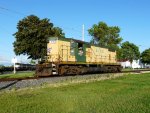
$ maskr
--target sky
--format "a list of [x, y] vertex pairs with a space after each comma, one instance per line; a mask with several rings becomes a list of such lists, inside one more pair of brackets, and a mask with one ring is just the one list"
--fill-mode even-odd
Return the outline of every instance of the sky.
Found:
[[11, 58], [17, 57], [18, 62], [30, 62], [27, 60], [27, 56], [19, 55], [21, 56], [16, 56], [13, 50], [13, 42], [15, 41], [15, 37], [12, 35], [17, 31], [16, 27], [18, 22], [29, 15], [33, 14], [39, 17], [40, 19], [47, 18], [54, 24], [54, 26], [62, 28], [64, 33], [66, 37], [71, 38], [82, 40], [82, 26], [84, 23], [85, 29], [85, 41], [89, 42], [91, 38], [89, 35], [87, 30], [91, 28], [93, 24], [97, 24], [101, 21], [105, 22], [109, 26], [118, 26], [121, 30], [119, 35], [123, 38], [123, 42], [128, 41], [137, 45], [142, 53], [146, 49], [150, 48], [150, 34], [149, 36], [150, 30], [150, 0], [0, 0], [0, 64], [4, 64], [11, 63]]

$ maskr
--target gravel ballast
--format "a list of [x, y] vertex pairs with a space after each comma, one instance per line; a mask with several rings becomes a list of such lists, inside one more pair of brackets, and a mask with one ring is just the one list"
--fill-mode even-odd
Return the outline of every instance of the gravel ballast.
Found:
[[24, 88], [28, 88], [41, 87], [46, 85], [51, 86], [56, 86], [54, 87], [59, 86], [66, 85], [76, 83], [85, 83], [89, 82], [96, 81], [104, 80], [118, 77], [125, 75], [122, 73], [115, 74], [111, 73], [112, 74], [94, 74], [84, 75], [70, 76], [56, 77], [42, 78], [26, 80], [20, 80], [10, 81], [0, 82], [0, 91], [12, 90], [15, 89], [15, 90]]

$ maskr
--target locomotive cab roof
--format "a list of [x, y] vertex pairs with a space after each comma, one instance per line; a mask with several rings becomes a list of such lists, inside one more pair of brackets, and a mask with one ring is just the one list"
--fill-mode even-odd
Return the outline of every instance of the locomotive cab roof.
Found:
[[105, 47], [107, 46], [103, 46], [96, 44], [91, 44], [91, 43], [80, 40], [78, 40], [73, 38], [69, 38], [55, 37], [49, 37], [48, 40], [62, 40], [71, 42], [72, 41], [83, 44], [85, 44], [90, 47], [90, 46], [94, 46], [108, 49], [110, 51], [115, 52], [115, 50], [111, 48]]

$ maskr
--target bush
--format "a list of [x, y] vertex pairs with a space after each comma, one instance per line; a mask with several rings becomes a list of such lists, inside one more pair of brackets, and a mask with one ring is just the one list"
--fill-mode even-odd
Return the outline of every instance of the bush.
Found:
[[0, 65], [0, 74], [3, 74], [5, 67], [6, 66]]

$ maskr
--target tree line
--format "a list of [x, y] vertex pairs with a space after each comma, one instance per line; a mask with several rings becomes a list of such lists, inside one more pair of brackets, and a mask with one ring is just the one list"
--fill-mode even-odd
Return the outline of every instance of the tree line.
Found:
[[[41, 19], [38, 17], [34, 15], [30, 15], [20, 20], [17, 24], [17, 32], [13, 34], [16, 40], [15, 40], [13, 44], [14, 48], [14, 51], [16, 55], [22, 55], [20, 54], [27, 55], [29, 59], [30, 58], [34, 60], [43, 58], [47, 53], [47, 49], [48, 37], [61, 37], [65, 38], [65, 34], [61, 28], [57, 27], [55, 27], [53, 23], [47, 18]], [[131, 62], [134, 60], [140, 59], [144, 63], [150, 64], [150, 48], [145, 50], [140, 55], [139, 47], [136, 45], [127, 41], [122, 43], [123, 39], [120, 35], [120, 28], [117, 26], [109, 26], [104, 22], [100, 22], [97, 24], [95, 24], [90, 28], [88, 30], [89, 35], [92, 37], [90, 43], [99, 45], [100, 46], [110, 48], [116, 51], [117, 53], [117, 59], [120, 60], [128, 60]]]

